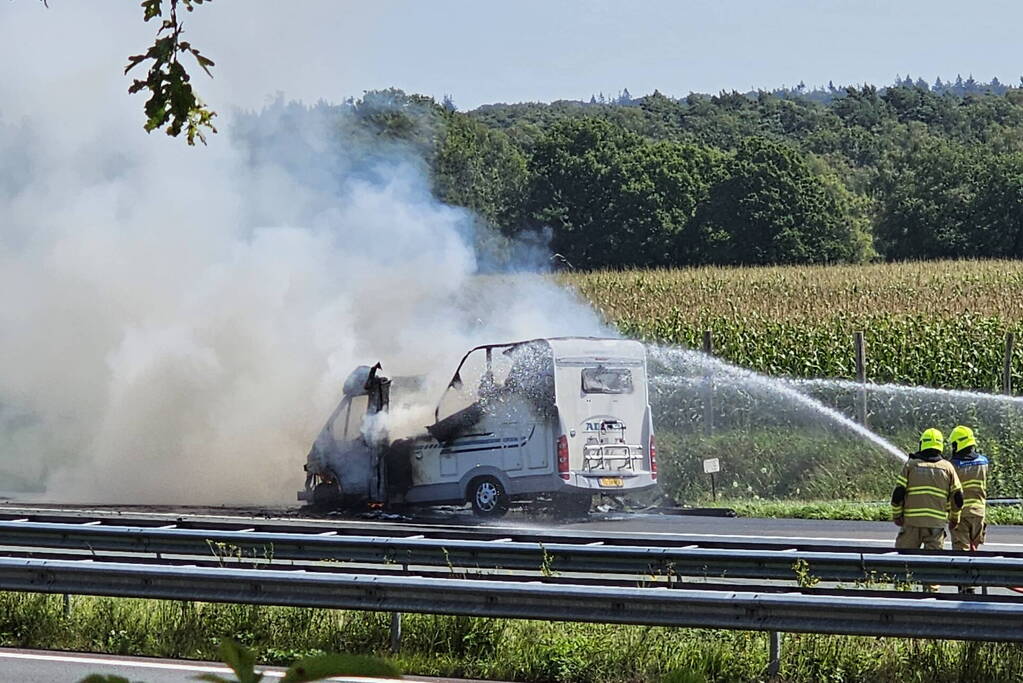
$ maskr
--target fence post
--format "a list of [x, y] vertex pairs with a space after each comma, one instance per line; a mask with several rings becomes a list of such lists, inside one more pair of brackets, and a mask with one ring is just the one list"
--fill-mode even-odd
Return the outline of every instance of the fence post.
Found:
[[1003, 365], [1002, 388], [1003, 393], [1009, 395], [1013, 394], [1012, 385], [1012, 378], [1011, 374], [1012, 368], [1012, 360], [1014, 349], [1014, 332], [1007, 332], [1005, 339], [1004, 360]]
[[866, 355], [864, 335], [863, 331], [855, 331], [854, 336], [855, 362], [856, 368], [856, 379], [860, 386], [857, 404], [860, 423], [866, 426], [867, 422], [867, 396], [865, 384], [866, 384]]
[[[705, 372], [704, 385], [704, 390], [703, 405], [704, 409], [703, 420], [705, 434], [709, 436], [713, 433], [713, 410], [714, 396], [713, 379], [710, 371]], [[712, 331], [708, 329], [703, 331], [703, 353], [709, 356], [713, 354], [713, 340]]]
[[776, 678], [780, 670], [781, 646], [781, 633], [777, 631], [769, 631], [769, 656], [767, 673], [769, 678]]
[[401, 647], [402, 633], [402, 613], [398, 612], [392, 612], [390, 624], [390, 650], [392, 654], [398, 653]]

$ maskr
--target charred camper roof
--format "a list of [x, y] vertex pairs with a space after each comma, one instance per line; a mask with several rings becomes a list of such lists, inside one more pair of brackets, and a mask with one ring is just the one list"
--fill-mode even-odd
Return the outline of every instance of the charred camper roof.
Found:
[[646, 360], [646, 352], [643, 344], [634, 340], [594, 337], [552, 337], [502, 343], [480, 345], [471, 349], [462, 357], [448, 386], [455, 386], [461, 381], [460, 374], [467, 359], [476, 351], [485, 350], [489, 358], [491, 352], [496, 349], [506, 354], [513, 353], [516, 349], [533, 345], [544, 345], [551, 349], [552, 355], [556, 364], [561, 365], [587, 364], [595, 362], [602, 363], [610, 362], [627, 365], [644, 365]]
[[537, 344], [545, 344], [551, 349], [556, 362], [592, 360], [623, 360], [644, 361], [646, 357], [645, 347], [642, 343], [632, 340], [595, 337], [554, 337], [550, 338], [539, 338], [521, 341], [480, 345], [471, 349], [462, 357], [459, 368], [474, 351], [489, 349], [503, 349], [509, 352], [519, 347]]
[[572, 364], [576, 362], [588, 362], [629, 361], [642, 363], [646, 357], [645, 348], [642, 343], [632, 340], [587, 337], [583, 338], [562, 337], [545, 340], [553, 351], [556, 364]]
[[[587, 366], [608, 364], [618, 366], [645, 367], [646, 353], [644, 345], [636, 341], [610, 338], [588, 337], [553, 337], [502, 343], [480, 345], [471, 349], [462, 357], [448, 385], [448, 390], [463, 386], [462, 370], [466, 362], [475, 352], [484, 351], [486, 355], [486, 368], [489, 373], [493, 360], [495, 351], [506, 356], [513, 355], [517, 350], [544, 347], [550, 352], [548, 356], [555, 366]], [[444, 400], [443, 396], [434, 413], [435, 420], [439, 423], [441, 407]]]

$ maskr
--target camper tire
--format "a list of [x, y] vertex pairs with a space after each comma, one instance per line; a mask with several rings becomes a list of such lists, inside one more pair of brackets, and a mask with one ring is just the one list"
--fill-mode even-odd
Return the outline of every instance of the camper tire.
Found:
[[320, 482], [313, 488], [311, 500], [312, 507], [323, 510], [333, 510], [341, 507], [342, 499], [342, 495], [340, 487], [335, 481], [330, 483], [324, 482]]
[[479, 517], [486, 518], [496, 518], [504, 516], [508, 510], [510, 501], [501, 483], [495, 477], [488, 476], [475, 479], [470, 483], [467, 493], [467, 500], [471, 503], [474, 514]]

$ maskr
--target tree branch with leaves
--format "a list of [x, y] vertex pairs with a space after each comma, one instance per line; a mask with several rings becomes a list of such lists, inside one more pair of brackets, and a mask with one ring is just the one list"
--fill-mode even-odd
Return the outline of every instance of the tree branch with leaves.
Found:
[[135, 79], [129, 89], [130, 94], [146, 91], [151, 95], [143, 107], [147, 118], [144, 128], [148, 132], [162, 128], [168, 135], [176, 137], [184, 130], [189, 145], [194, 145], [196, 139], [206, 145], [205, 131], [217, 133], [213, 120], [217, 113], [208, 108], [197, 95], [191, 83], [191, 78], [180, 58], [191, 55], [206, 74], [212, 77], [210, 69], [215, 63], [187, 41], [182, 40], [184, 28], [178, 14], [179, 8], [191, 13], [195, 7], [211, 0], [143, 0], [144, 21], [162, 19], [154, 44], [143, 54], [131, 56], [124, 74], [149, 61], [148, 73], [144, 79]]

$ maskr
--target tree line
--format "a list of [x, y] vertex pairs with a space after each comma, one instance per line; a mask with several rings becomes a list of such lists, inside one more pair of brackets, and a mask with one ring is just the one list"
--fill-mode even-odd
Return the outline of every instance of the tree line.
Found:
[[348, 152], [386, 143], [411, 150], [427, 164], [435, 195], [444, 202], [469, 208], [505, 235], [548, 233], [552, 249], [581, 268], [715, 264], [825, 263], [948, 258], [1023, 258], [1023, 89], [996, 84], [930, 85], [907, 77], [886, 88], [856, 85], [825, 99], [795, 90], [668, 97], [658, 92], [638, 98], [622, 95], [601, 100], [487, 105], [466, 113], [458, 111], [449, 97], [442, 102], [396, 90], [374, 91], [339, 105], [304, 106], [279, 102], [262, 112], [250, 114], [241, 132], [255, 140], [259, 120], [286, 112], [296, 132], [314, 116], [344, 132]]

